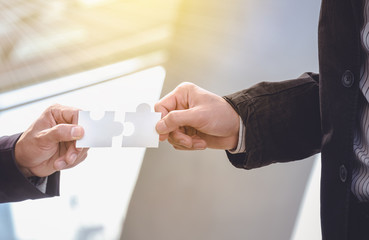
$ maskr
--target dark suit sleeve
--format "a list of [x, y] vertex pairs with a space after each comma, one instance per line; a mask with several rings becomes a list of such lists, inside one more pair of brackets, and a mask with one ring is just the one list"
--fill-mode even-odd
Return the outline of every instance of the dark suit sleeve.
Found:
[[264, 166], [277, 162], [285, 162], [297, 160], [305, 158], [320, 152], [321, 144], [320, 108], [319, 99], [319, 74], [306, 73], [299, 78], [280, 82], [262, 82], [250, 88], [224, 97], [240, 115], [246, 128], [245, 142], [246, 146], [246, 153], [232, 154], [227, 151], [227, 155], [233, 165], [239, 168], [243, 168], [250, 169]]
[[45, 194], [39, 191], [19, 170], [15, 162], [14, 153], [15, 145], [21, 134], [16, 134], [16, 135], [0, 137], [0, 203], [20, 201], [30, 199], [35, 199], [55, 196], [59, 194], [59, 177], [61, 173], [57, 172], [52, 175], [48, 177], [48, 180]]

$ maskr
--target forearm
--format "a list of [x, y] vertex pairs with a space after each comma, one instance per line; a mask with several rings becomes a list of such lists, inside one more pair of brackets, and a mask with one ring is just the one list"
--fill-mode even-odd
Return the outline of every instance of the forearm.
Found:
[[249, 169], [264, 166], [276, 162], [286, 162], [305, 158], [314, 154], [320, 151], [321, 136], [320, 125], [319, 91], [318, 76], [311, 74], [305, 74], [299, 78], [287, 81], [268, 83], [260, 83], [248, 89], [224, 97], [233, 107], [239, 114], [245, 126], [245, 134], [244, 138], [246, 149], [246, 153], [236, 154], [227, 154], [231, 162], [237, 167]]

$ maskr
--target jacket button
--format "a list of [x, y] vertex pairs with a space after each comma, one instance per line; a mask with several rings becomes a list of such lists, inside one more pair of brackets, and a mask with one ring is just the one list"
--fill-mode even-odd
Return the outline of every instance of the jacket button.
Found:
[[346, 182], [347, 178], [347, 170], [345, 166], [343, 165], [341, 165], [340, 168], [339, 172], [340, 178], [342, 182]]
[[352, 86], [354, 82], [354, 75], [351, 71], [347, 70], [346, 70], [342, 76], [342, 84], [346, 87], [348, 88]]

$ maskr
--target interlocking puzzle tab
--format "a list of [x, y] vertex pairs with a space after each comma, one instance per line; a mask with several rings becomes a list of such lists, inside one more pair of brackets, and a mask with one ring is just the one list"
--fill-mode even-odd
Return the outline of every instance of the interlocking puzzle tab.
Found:
[[146, 104], [141, 104], [137, 107], [136, 112], [127, 112], [125, 115], [125, 122], [133, 123], [134, 127], [134, 131], [132, 135], [127, 136], [123, 136], [122, 147], [158, 147], [158, 135], [156, 132], [155, 127], [156, 123], [160, 120], [161, 114], [159, 113], [152, 113], [151, 110], [150, 105]]
[[100, 119], [95, 119], [91, 118], [91, 111], [79, 111], [78, 124], [84, 127], [85, 132], [84, 136], [81, 140], [77, 141], [76, 146], [79, 147], [112, 147], [112, 140], [114, 136], [119, 136], [123, 131], [123, 125], [120, 121], [115, 121], [115, 111], [106, 111], [104, 116]]
[[114, 147], [118, 146], [113, 139], [120, 138], [120, 142], [119, 146], [124, 147], [158, 147], [159, 141], [159, 136], [154, 127], [161, 117], [161, 113], [152, 112], [149, 104], [144, 103], [139, 105], [136, 110], [136, 112], [127, 112], [122, 114], [122, 112], [106, 111], [104, 116], [98, 119], [93, 119], [90, 111], [79, 111], [78, 125], [80, 125], [85, 129], [85, 134], [83, 138], [76, 142], [76, 147], [80, 148], [87, 147]]

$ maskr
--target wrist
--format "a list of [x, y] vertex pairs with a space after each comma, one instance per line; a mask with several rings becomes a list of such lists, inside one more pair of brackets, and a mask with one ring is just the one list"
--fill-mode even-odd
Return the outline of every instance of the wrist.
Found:
[[23, 134], [18, 140], [16, 144], [15, 143], [14, 156], [14, 160], [16, 165], [21, 173], [26, 177], [31, 177], [35, 175], [26, 167], [22, 165], [22, 162], [24, 162], [24, 157], [23, 151], [21, 146], [22, 144], [22, 139], [21, 141]]
[[31, 177], [35, 177], [35, 176], [28, 168], [24, 167], [21, 167], [16, 161], [16, 164], [20, 172], [27, 178]]
[[229, 149], [225, 149], [231, 152], [237, 151], [238, 147], [239, 138], [238, 135], [239, 134], [235, 135], [234, 135], [231, 140], [230, 142], [231, 142], [230, 148]]

